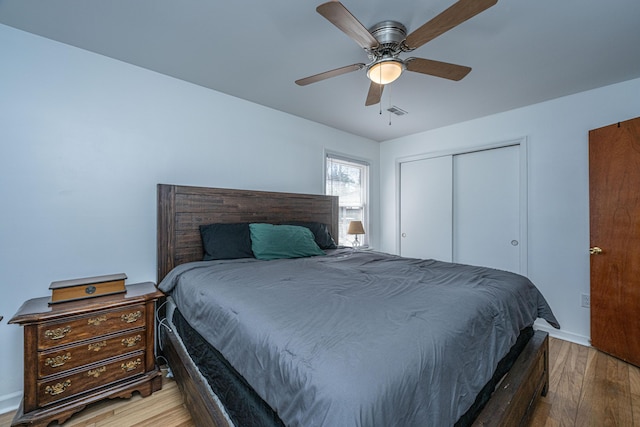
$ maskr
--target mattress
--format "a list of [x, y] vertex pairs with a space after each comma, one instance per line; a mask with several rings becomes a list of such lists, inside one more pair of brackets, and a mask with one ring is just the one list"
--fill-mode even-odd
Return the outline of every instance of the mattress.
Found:
[[230, 364], [285, 425], [355, 425], [452, 425], [472, 407], [477, 396], [493, 376], [499, 363], [514, 345], [521, 332], [541, 316], [557, 328], [557, 322], [544, 298], [527, 278], [504, 271], [425, 260], [410, 259], [369, 251], [335, 250], [325, 256], [291, 260], [260, 261], [253, 259], [199, 262], [182, 265], [173, 270], [159, 286], [175, 300], [186, 322]]

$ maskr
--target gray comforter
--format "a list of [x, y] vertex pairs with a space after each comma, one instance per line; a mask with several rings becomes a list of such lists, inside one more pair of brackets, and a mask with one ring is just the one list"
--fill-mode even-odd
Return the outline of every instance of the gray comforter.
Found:
[[178, 266], [160, 284], [160, 289], [172, 296], [184, 317], [205, 339], [215, 346], [288, 426], [421, 426], [451, 426], [472, 404], [476, 395], [491, 376], [498, 362], [515, 342], [520, 330], [542, 317], [555, 327], [559, 326], [549, 306], [534, 285], [525, 277], [499, 270], [426, 260], [409, 259], [371, 251], [332, 250], [327, 256], [267, 261], [252, 259], [198, 262]]

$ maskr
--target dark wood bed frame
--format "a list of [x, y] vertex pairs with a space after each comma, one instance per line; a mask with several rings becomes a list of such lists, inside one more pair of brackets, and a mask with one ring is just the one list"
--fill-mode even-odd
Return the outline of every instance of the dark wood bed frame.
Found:
[[[327, 224], [332, 235], [337, 241], [338, 231], [338, 199], [332, 196], [196, 187], [158, 184], [158, 284], [174, 266], [189, 262], [202, 260], [203, 252], [199, 230], [200, 225], [214, 223], [256, 222], [279, 223], [290, 221], [315, 221]], [[548, 334], [537, 330], [510, 370], [499, 384], [489, 401], [474, 423], [475, 426], [527, 426], [533, 407], [540, 395], [546, 395], [549, 380], [548, 343]], [[162, 351], [184, 396], [185, 402], [196, 425], [225, 427], [229, 425], [224, 414], [224, 410], [211, 394], [208, 387], [177, 338], [168, 328], [159, 328], [163, 346]]]

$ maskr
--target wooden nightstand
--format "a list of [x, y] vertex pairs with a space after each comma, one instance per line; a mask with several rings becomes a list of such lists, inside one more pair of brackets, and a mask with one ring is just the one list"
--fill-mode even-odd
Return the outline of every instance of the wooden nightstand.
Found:
[[155, 362], [154, 347], [154, 312], [156, 300], [163, 295], [151, 282], [127, 285], [125, 293], [51, 305], [47, 305], [50, 297], [32, 299], [25, 302], [9, 322], [24, 325], [24, 397], [11, 426], [45, 426], [55, 420], [61, 423], [89, 404], [107, 398], [129, 398], [135, 390], [145, 397], [162, 388], [161, 374]]

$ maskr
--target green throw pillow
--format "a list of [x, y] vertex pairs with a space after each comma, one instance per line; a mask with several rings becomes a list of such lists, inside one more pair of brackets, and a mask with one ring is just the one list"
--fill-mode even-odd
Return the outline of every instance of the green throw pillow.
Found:
[[259, 223], [251, 223], [250, 228], [252, 250], [256, 259], [267, 260], [306, 257], [326, 254], [324, 253], [315, 242], [314, 235], [308, 228], [300, 226], [284, 225], [278, 225]]

